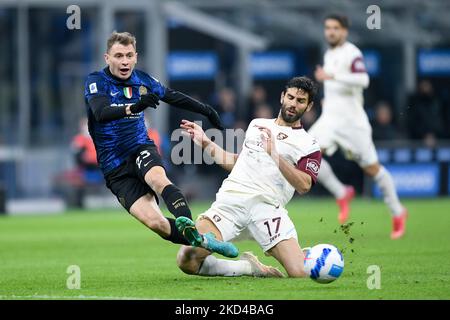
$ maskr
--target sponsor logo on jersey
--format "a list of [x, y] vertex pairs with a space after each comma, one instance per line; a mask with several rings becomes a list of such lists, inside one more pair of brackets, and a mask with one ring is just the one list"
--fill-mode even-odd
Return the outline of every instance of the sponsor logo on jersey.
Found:
[[126, 87], [123, 89], [124, 95], [125, 97], [129, 99], [133, 98], [132, 97], [132, 88], [130, 87]]
[[93, 94], [98, 92], [96, 83], [94, 82], [95, 83], [91, 83], [89, 86], [90, 93]]
[[272, 242], [278, 238], [280, 237], [280, 233], [277, 233], [277, 234], [269, 238], [269, 241]]
[[306, 169], [312, 173], [316, 176], [318, 175], [320, 166], [318, 161], [314, 159], [309, 159], [307, 160]]
[[287, 138], [289, 138], [287, 137], [289, 136], [284, 133], [281, 132], [277, 135], [277, 139], [279, 140], [283, 140]]
[[216, 222], [220, 222], [221, 221], [221, 217], [216, 214], [213, 216], [213, 220]]
[[132, 103], [124, 103], [126, 104], [121, 103], [117, 104], [118, 103], [113, 103], [109, 106], [116, 107], [130, 106], [134, 104]]
[[186, 203], [183, 198], [179, 198], [181, 199], [178, 199], [174, 202], [172, 204], [175, 209], [179, 209], [177, 208], [182, 207], [186, 206]]
[[146, 95], [148, 92], [148, 91], [146, 87], [142, 85], [142, 86], [139, 87], [139, 92], [140, 96]]
[[144, 164], [144, 167], [147, 167], [152, 161], [153, 163], [153, 159]]

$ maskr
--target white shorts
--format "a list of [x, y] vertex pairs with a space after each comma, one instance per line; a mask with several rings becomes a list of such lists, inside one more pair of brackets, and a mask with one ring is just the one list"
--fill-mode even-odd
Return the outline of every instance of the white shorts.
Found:
[[325, 152], [326, 155], [331, 156], [339, 148], [344, 151], [344, 154], [347, 159], [352, 160], [359, 164], [360, 167], [365, 167], [374, 164], [378, 162], [378, 157], [375, 146], [372, 139], [372, 131], [370, 127], [361, 127], [348, 125], [344, 126], [338, 126], [333, 122], [323, 117], [320, 117], [307, 132], [316, 138], [320, 146]]
[[224, 241], [228, 241], [235, 240], [242, 232], [247, 231], [258, 243], [265, 253], [270, 249], [283, 240], [294, 238], [297, 240], [297, 233], [294, 225], [290, 218], [286, 209], [280, 206], [277, 207], [271, 204], [265, 203], [256, 196], [243, 196], [238, 193], [234, 194], [229, 192], [218, 192], [216, 200], [208, 210], [200, 215], [198, 219], [207, 218], [212, 221], [221, 233]]

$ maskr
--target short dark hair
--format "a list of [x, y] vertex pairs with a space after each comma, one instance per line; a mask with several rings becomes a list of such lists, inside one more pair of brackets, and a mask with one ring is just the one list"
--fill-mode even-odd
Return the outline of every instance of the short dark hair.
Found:
[[348, 29], [350, 25], [350, 22], [348, 17], [342, 14], [334, 13], [330, 14], [329, 14], [325, 17], [324, 21], [329, 20], [329, 19], [338, 21], [342, 28]]
[[292, 78], [286, 83], [285, 88], [285, 92], [290, 88], [297, 88], [302, 90], [307, 93], [308, 93], [308, 104], [313, 101], [317, 93], [317, 87], [314, 81], [309, 78], [304, 76], [299, 76], [301, 77], [296, 77]]
[[107, 52], [109, 52], [111, 48], [115, 43], [119, 43], [125, 46], [127, 46], [131, 43], [136, 50], [136, 37], [131, 34], [127, 32], [122, 32], [120, 33], [116, 31], [114, 31], [110, 36], [107, 41]]

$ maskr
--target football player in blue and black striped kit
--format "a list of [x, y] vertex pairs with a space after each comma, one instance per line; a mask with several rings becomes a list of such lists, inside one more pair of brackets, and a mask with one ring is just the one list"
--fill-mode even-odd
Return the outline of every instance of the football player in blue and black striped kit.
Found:
[[88, 117], [89, 131], [95, 145], [98, 160], [106, 181], [106, 185], [118, 199], [122, 206], [138, 220], [165, 239], [180, 244], [198, 246], [231, 257], [238, 256], [238, 250], [233, 244], [216, 240], [211, 232], [202, 236], [194, 228], [186, 230], [184, 235], [177, 230], [174, 219], [164, 217], [158, 205], [156, 194], [161, 196], [170, 212], [176, 217], [184, 216], [192, 219], [192, 216], [187, 201], [179, 189], [167, 177], [161, 158], [153, 141], [148, 138], [144, 120], [144, 110], [149, 107], [156, 108], [160, 100], [178, 108], [205, 115], [217, 129], [223, 129], [217, 112], [210, 106], [181, 93], [164, 86], [157, 80], [146, 73], [134, 68], [137, 62], [136, 41], [134, 36], [126, 32], [121, 33], [113, 32], [107, 42], [107, 51], [104, 56], [107, 65], [103, 70], [89, 74], [85, 84], [85, 98]]

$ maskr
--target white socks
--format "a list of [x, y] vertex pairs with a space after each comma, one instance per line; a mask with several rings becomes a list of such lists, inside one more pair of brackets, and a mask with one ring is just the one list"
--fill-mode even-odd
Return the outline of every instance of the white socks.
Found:
[[199, 275], [208, 276], [235, 276], [252, 275], [251, 266], [250, 262], [245, 260], [232, 260], [218, 259], [210, 254], [204, 261], [198, 273]]
[[382, 166], [380, 170], [374, 178], [375, 182], [378, 186], [383, 195], [384, 201], [390, 209], [393, 216], [397, 216], [401, 214], [404, 209], [400, 202], [396, 191], [394, 182], [390, 173]]
[[[396, 190], [394, 182], [390, 173], [382, 166], [380, 170], [374, 178], [375, 182], [378, 186], [383, 195], [384, 201], [389, 208], [393, 216], [397, 216], [401, 214], [404, 209], [399, 200]], [[337, 178], [328, 162], [324, 159], [322, 159], [318, 179], [318, 180], [337, 200], [345, 196], [345, 186]]]
[[332, 170], [331, 166], [329, 164], [326, 160], [322, 158], [319, 172], [318, 177], [318, 181], [332, 194], [333, 194], [336, 199], [339, 199], [345, 196], [345, 191], [346, 191], [345, 187], [337, 178]]

